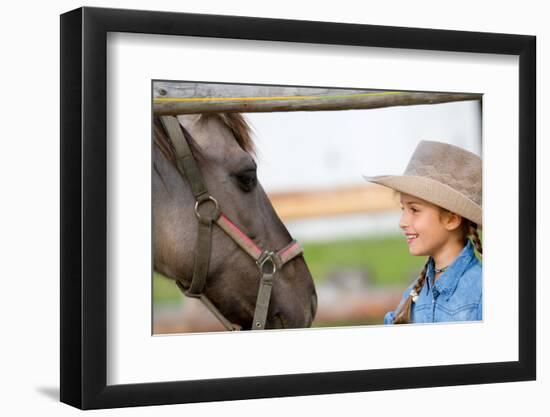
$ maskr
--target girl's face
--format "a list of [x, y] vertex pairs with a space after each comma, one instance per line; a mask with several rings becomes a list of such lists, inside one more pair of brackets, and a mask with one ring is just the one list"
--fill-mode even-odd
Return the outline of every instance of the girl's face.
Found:
[[436, 256], [449, 241], [452, 237], [452, 232], [453, 228], [449, 228], [449, 219], [445, 218], [445, 213], [437, 206], [413, 196], [407, 194], [401, 193], [400, 201], [401, 205], [402, 213], [399, 225], [405, 234], [410, 254], [416, 256]]

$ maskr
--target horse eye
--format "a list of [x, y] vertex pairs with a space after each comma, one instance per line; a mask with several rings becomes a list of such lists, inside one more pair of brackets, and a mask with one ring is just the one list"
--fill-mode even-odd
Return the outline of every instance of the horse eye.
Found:
[[256, 168], [253, 168], [242, 171], [235, 175], [239, 186], [243, 191], [248, 192], [253, 190], [257, 184]]

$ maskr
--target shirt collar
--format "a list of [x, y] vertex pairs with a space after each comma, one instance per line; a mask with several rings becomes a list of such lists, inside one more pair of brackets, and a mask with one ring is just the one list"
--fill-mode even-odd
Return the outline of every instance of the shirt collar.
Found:
[[468, 239], [466, 244], [460, 253], [449, 266], [446, 271], [442, 273], [434, 286], [433, 282], [435, 275], [433, 258], [430, 257], [426, 274], [427, 280], [428, 290], [433, 287], [432, 291], [438, 295], [441, 294], [446, 294], [447, 299], [452, 295], [458, 284], [460, 278], [474, 256], [474, 248], [472, 242]]

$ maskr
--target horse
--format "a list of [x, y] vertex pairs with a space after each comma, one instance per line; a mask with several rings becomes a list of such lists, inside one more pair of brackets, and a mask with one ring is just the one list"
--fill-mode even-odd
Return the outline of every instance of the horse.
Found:
[[[177, 125], [182, 131], [213, 202], [223, 210], [223, 215], [253, 247], [286, 251], [291, 236], [274, 209], [257, 177], [256, 153], [250, 126], [243, 115], [236, 113], [177, 115]], [[199, 224], [196, 202], [190, 181], [178, 169], [176, 148], [160, 116], [153, 116], [153, 175], [152, 182], [154, 269], [177, 283], [183, 291], [188, 290], [192, 283]], [[260, 278], [263, 266], [250, 257], [225, 231], [215, 225], [211, 229], [210, 253], [207, 262], [208, 268], [203, 291], [205, 298], [212, 306], [211, 310], [236, 327], [231, 330], [252, 330], [261, 287]], [[302, 254], [296, 254], [274, 273], [269, 289], [266, 306], [265, 329], [302, 328], [310, 327], [315, 316], [317, 307], [317, 297], [312, 277]], [[265, 251], [264, 255], [275, 253]]]

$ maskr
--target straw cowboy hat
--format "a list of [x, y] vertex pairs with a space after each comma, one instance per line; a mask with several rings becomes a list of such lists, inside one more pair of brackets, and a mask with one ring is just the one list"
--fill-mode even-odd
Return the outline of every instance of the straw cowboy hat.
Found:
[[382, 185], [403, 193], [412, 195], [446, 209], [474, 222], [480, 227], [482, 226], [482, 161], [480, 157], [459, 147], [444, 143], [432, 141], [421, 141], [415, 150], [403, 175], [363, 176], [367, 181]]

